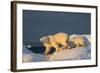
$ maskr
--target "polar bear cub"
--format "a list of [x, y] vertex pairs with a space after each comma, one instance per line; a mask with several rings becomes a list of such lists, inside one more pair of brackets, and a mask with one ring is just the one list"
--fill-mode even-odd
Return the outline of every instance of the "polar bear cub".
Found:
[[84, 42], [85, 44], [84, 38], [80, 35], [76, 35], [74, 34], [69, 37], [69, 41], [73, 42], [76, 46], [76, 47], [85, 46]]

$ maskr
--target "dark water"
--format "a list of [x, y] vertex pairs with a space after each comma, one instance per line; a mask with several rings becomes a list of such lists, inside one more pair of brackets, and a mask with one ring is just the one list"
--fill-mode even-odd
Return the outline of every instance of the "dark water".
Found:
[[[32, 42], [30, 41], [26, 42], [28, 41], [23, 41], [25, 47], [26, 46], [26, 48], [34, 53], [44, 54], [45, 50], [45, 48], [41, 42]], [[55, 50], [55, 48], [51, 48], [48, 54], [52, 54]], [[32, 46], [29, 48], [27, 46], [28, 45]]]
[[[44, 54], [45, 50], [45, 47], [30, 47], [32, 48], [27, 48], [34, 53]], [[48, 54], [52, 54], [55, 50], [54, 48], [51, 48]]]

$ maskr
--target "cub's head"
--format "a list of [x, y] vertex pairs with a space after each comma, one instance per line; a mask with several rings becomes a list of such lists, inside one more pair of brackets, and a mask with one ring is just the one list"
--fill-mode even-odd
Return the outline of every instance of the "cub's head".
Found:
[[82, 36], [78, 35], [72, 35], [69, 37], [69, 41], [73, 42], [75, 44], [82, 46], [84, 46], [84, 42], [85, 44], [84, 39]]

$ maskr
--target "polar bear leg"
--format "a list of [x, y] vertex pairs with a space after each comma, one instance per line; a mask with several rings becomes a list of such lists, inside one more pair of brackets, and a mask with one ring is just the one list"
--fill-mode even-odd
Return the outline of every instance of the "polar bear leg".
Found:
[[50, 50], [50, 47], [46, 47], [44, 54], [48, 54]]
[[66, 49], [70, 48], [66, 42], [61, 42], [61, 46], [62, 44], [65, 50]]
[[57, 50], [54, 52], [58, 52], [59, 50], [59, 46], [55, 41], [52, 36], [49, 36], [51, 45], [53, 46], [51, 47], [53, 47]]
[[59, 51], [59, 47], [57, 43], [55, 42], [51, 42], [52, 46], [56, 49], [55, 52], [58, 52]]

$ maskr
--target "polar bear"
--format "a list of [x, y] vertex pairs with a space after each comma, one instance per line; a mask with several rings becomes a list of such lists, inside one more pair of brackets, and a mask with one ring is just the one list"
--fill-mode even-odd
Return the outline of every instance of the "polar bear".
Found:
[[[40, 40], [46, 48], [45, 53], [45, 54], [49, 53], [49, 52], [52, 47], [56, 49], [55, 53], [56, 52], [59, 52], [62, 48], [63, 47], [65, 49], [69, 48], [68, 43], [67, 45], [68, 39], [68, 34], [61, 32], [53, 35], [50, 35], [40, 38]], [[59, 46], [60, 45], [62, 46]]]
[[84, 42], [85, 44], [85, 42], [84, 38], [80, 35], [76, 35], [74, 34], [69, 37], [69, 41], [73, 42], [76, 46], [76, 47], [85, 46]]

